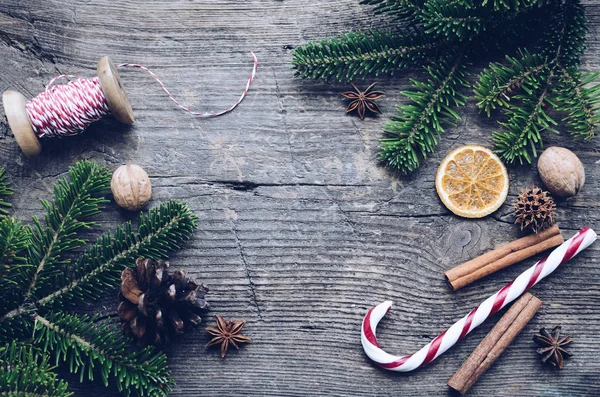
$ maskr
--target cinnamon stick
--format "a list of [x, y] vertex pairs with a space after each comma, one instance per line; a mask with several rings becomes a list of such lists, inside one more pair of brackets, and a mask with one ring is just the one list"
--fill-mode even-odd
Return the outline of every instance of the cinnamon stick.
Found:
[[455, 291], [467, 285], [488, 275], [525, 259], [539, 253], [562, 244], [564, 240], [557, 225], [553, 226], [540, 233], [527, 236], [504, 245], [496, 249], [471, 260], [450, 270], [445, 273], [446, 278], [451, 288]]
[[480, 343], [469, 357], [460, 368], [448, 382], [448, 386], [464, 395], [468, 390], [505, 350], [535, 314], [542, 304], [541, 300], [529, 293], [524, 293], [509, 309]]

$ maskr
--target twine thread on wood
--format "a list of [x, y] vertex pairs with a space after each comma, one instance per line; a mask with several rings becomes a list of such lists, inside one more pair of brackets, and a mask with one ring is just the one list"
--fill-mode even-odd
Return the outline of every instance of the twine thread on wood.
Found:
[[50, 81], [45, 91], [26, 103], [26, 109], [34, 131], [39, 138], [65, 137], [76, 135], [84, 130], [92, 123], [108, 115], [110, 111], [100, 85], [98, 77], [79, 79], [61, 85], [51, 86], [57, 79], [68, 77], [75, 77], [71, 75], [60, 75]]
[[[64, 137], [76, 135], [82, 132], [92, 123], [110, 114], [110, 110], [98, 77], [86, 78], [78, 78], [72, 75], [60, 75], [55, 77], [48, 83], [44, 92], [27, 102], [26, 110], [35, 134], [40, 138]], [[220, 112], [207, 113], [193, 111], [178, 102], [155, 73], [143, 65], [127, 63], [118, 64], [116, 68], [135, 68], [145, 71], [155, 79], [166, 94], [179, 108], [195, 117], [206, 118], [221, 116], [234, 110], [244, 99], [255, 76], [258, 66], [258, 61], [253, 51], [249, 51], [253, 58], [253, 69], [245, 87], [239, 99], [231, 106]], [[64, 84], [54, 86], [55, 81], [63, 78], [73, 78], [74, 80]]]

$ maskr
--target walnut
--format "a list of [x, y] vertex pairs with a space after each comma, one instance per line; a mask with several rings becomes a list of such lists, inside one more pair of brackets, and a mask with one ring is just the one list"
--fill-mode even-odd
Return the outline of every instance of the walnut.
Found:
[[540, 177], [547, 189], [556, 197], [570, 197], [576, 195], [584, 185], [585, 181], [585, 174], [583, 165], [579, 158], [570, 150], [560, 147], [550, 147], [543, 152], [538, 161], [538, 169]]
[[122, 165], [113, 174], [111, 182], [111, 189], [116, 203], [121, 207], [131, 211], [135, 211], [139, 210], [147, 204], [151, 197], [151, 183], [147, 174], [139, 165]]

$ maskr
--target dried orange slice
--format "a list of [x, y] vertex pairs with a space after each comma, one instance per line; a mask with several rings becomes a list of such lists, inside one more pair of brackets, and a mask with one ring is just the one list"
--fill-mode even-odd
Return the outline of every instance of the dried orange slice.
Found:
[[436, 179], [436, 189], [440, 198], [446, 207], [457, 215], [469, 218], [481, 218], [497, 210], [503, 203], [507, 196], [509, 184], [508, 176], [505, 166], [493, 152], [485, 147], [473, 145], [466, 145], [458, 148], [449, 153], [442, 162], [437, 172]]

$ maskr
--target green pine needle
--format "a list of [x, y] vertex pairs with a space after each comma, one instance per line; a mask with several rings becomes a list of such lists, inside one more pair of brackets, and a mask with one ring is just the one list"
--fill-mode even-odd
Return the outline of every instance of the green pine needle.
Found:
[[387, 14], [402, 20], [411, 20], [423, 6], [426, 0], [362, 0], [360, 4], [373, 5], [374, 12], [380, 14]]
[[13, 190], [10, 188], [11, 184], [8, 180], [4, 169], [0, 169], [0, 220], [8, 214], [8, 210], [11, 206], [11, 204], [5, 201], [5, 198], [13, 194]]
[[101, 294], [112, 290], [119, 283], [121, 271], [128, 266], [132, 266], [137, 257], [144, 257], [156, 259], [166, 259], [169, 253], [174, 251], [189, 238], [196, 227], [197, 218], [188, 205], [180, 202], [170, 201], [150, 210], [146, 215], [140, 215], [139, 225], [136, 234], [132, 230], [132, 224], [128, 222], [116, 229], [114, 233], [101, 236], [78, 260], [69, 271], [70, 277], [59, 280], [61, 288], [39, 299], [35, 304], [39, 307], [52, 307], [60, 308], [67, 304], [71, 304], [94, 299]]
[[70, 372], [79, 375], [81, 383], [84, 379], [94, 380], [94, 375], [99, 375], [104, 385], [108, 386], [109, 379], [114, 376], [118, 390], [128, 396], [134, 393], [139, 396], [150, 396], [154, 397], [167, 396], [173, 382], [166, 364], [166, 356], [162, 353], [154, 353], [150, 347], [136, 352], [130, 352], [128, 343], [121, 335], [119, 331], [105, 324], [97, 325], [87, 316], [80, 316], [61, 314], [54, 314], [44, 317], [36, 315], [34, 342], [39, 345], [44, 346], [44, 350], [53, 356], [57, 365], [66, 363]]
[[557, 124], [544, 109], [548, 106], [549, 89], [554, 77], [552, 72], [550, 72], [544, 85], [535, 92], [514, 96], [519, 104], [510, 104], [505, 113], [509, 122], [498, 123], [504, 127], [503, 131], [492, 132], [493, 142], [497, 152], [503, 160], [510, 164], [518, 160], [522, 165], [524, 162], [531, 163], [533, 157], [537, 157], [537, 149], [542, 147], [541, 131], [559, 132], [554, 128]]
[[491, 5], [495, 11], [517, 11], [528, 8], [534, 7], [534, 6], [539, 8], [551, 2], [553, 0], [483, 0], [482, 5], [485, 6]]
[[31, 239], [31, 229], [12, 217], [6, 217], [0, 221], [0, 312], [4, 313], [17, 307], [19, 302], [23, 299], [27, 288], [29, 284], [29, 280], [28, 276], [30, 268], [26, 255]]
[[[31, 336], [36, 335], [32, 342], [44, 351], [52, 353], [58, 363], [67, 364], [72, 372], [79, 373], [82, 380], [100, 376], [106, 386], [110, 377], [115, 379], [119, 390], [127, 395], [132, 393], [142, 396], [165, 396], [173, 382], [167, 369], [165, 356], [146, 350], [137, 353], [129, 351], [127, 341], [109, 326], [96, 324], [89, 318], [61, 313], [68, 304], [77, 304], [98, 299], [104, 292], [113, 292], [118, 285], [121, 271], [139, 256], [157, 259], [164, 259], [190, 237], [197, 225], [197, 218], [187, 204], [171, 201], [140, 215], [137, 232], [133, 231], [131, 222], [127, 222], [113, 232], [103, 235], [75, 261], [65, 256], [86, 243], [79, 233], [95, 225], [88, 219], [98, 214], [104, 208], [110, 177], [107, 169], [93, 162], [81, 161], [69, 169], [69, 177], [61, 179], [55, 185], [53, 202], [42, 202], [47, 212], [43, 223], [34, 218], [33, 229], [10, 217], [0, 219], [0, 341], [22, 340], [31, 342]], [[48, 381], [40, 392], [9, 394], [16, 396], [69, 395], [62, 392], [62, 382], [55, 387]], [[34, 377], [18, 384], [37, 388]], [[41, 349], [36, 359], [45, 360]], [[5, 378], [14, 377], [14, 371]], [[42, 377], [44, 365], [40, 364]]]
[[458, 61], [452, 63], [442, 62], [425, 68], [430, 77], [427, 81], [411, 80], [415, 89], [402, 93], [413, 101], [409, 104], [397, 106], [398, 113], [384, 126], [385, 137], [381, 141], [379, 158], [386, 166], [405, 174], [413, 171], [419, 167], [421, 157], [426, 158], [428, 154], [434, 152], [439, 137], [444, 130], [444, 126], [451, 125], [461, 119], [454, 109], [466, 103], [467, 97], [459, 90], [470, 85], [466, 78], [467, 72], [463, 57], [459, 57]]
[[424, 83], [413, 82], [415, 89], [404, 94], [414, 101], [407, 105], [397, 106], [399, 112], [384, 128], [380, 157], [385, 166], [404, 174], [418, 169], [421, 159], [434, 151], [443, 128], [460, 119], [453, 108], [465, 104], [466, 97], [459, 93], [454, 97], [439, 93], [440, 87], [455, 90], [466, 83], [463, 78], [467, 71], [461, 64], [454, 77], [447, 81], [448, 64], [439, 59], [450, 59], [463, 50], [466, 63], [503, 51], [514, 55], [505, 56], [505, 63], [492, 62], [480, 75], [474, 89], [478, 108], [489, 117], [496, 108], [506, 116], [499, 131], [492, 133], [495, 149], [507, 163], [531, 162], [543, 145], [544, 131], [558, 132], [555, 120], [547, 114], [551, 108], [565, 112], [566, 128], [572, 136], [589, 139], [595, 136], [600, 120], [597, 110], [600, 87], [591, 84], [596, 74], [584, 75], [578, 70], [585, 47], [586, 34], [588, 30], [585, 9], [578, 0], [363, 0], [362, 4], [371, 5], [374, 12], [398, 19], [397, 29], [390, 32], [350, 33], [339, 37], [305, 44], [294, 51], [292, 62], [298, 75], [304, 78], [320, 78], [347, 81], [359, 76], [386, 74], [411, 66], [426, 66], [432, 78]]
[[58, 380], [53, 368], [49, 363], [49, 356], [41, 352], [38, 348], [29, 345], [12, 343], [0, 347], [0, 395], [14, 397], [67, 397], [72, 395], [73, 393], [67, 391], [68, 385], [64, 380]]
[[327, 80], [332, 78], [342, 81], [349, 81], [358, 76], [388, 74], [392, 74], [396, 71], [421, 62], [428, 57], [434, 56], [447, 43], [417, 36], [411, 34], [402, 36], [380, 31], [373, 31], [368, 33], [350, 32], [336, 39], [328, 39], [299, 46], [294, 50], [292, 62], [296, 70], [296, 74], [304, 78], [320, 78]]
[[566, 0], [560, 6], [547, 25], [547, 29], [542, 37], [539, 47], [539, 52], [550, 60], [552, 64], [560, 65], [566, 67], [579, 67], [581, 56], [585, 50], [586, 44], [586, 37], [588, 30], [584, 7], [580, 4], [580, 0]]
[[536, 54], [530, 54], [526, 49], [519, 52], [519, 58], [506, 56], [507, 65], [496, 63], [490, 63], [489, 68], [484, 69], [475, 85], [474, 89], [475, 97], [478, 101], [476, 105], [490, 117], [491, 111], [499, 107], [508, 107], [512, 94], [521, 89], [530, 92], [534, 89], [537, 83], [537, 79], [540, 74], [547, 73], [549, 69], [548, 64], [544, 58]]
[[560, 81], [555, 91], [556, 97], [556, 109], [569, 114], [562, 120], [567, 122], [567, 127], [570, 134], [590, 141], [596, 134], [600, 125], [600, 113], [597, 106], [600, 102], [600, 84], [593, 84], [600, 76], [600, 72], [582, 74], [574, 68], [561, 68]]
[[510, 65], [506, 66], [493, 64], [483, 72], [475, 89], [479, 107], [488, 113], [497, 106], [503, 108], [507, 121], [499, 123], [504, 129], [492, 133], [495, 150], [509, 165], [517, 161], [522, 164], [531, 162], [543, 145], [542, 131], [559, 132], [555, 127], [558, 123], [548, 115], [547, 108], [553, 108], [567, 113], [567, 128], [573, 136], [591, 139], [595, 134], [600, 121], [594, 105], [598, 102], [598, 87], [584, 87], [598, 76], [592, 73], [584, 78], [586, 85], [581, 82], [581, 77], [577, 70], [585, 47], [586, 21], [584, 9], [577, 0], [567, 0], [558, 8], [542, 37], [539, 55], [521, 51], [521, 59], [507, 58]]
[[41, 201], [47, 212], [43, 226], [38, 219], [34, 218], [33, 236], [28, 259], [32, 265], [30, 279], [31, 281], [25, 296], [41, 297], [52, 289], [58, 276], [65, 274], [65, 270], [71, 260], [62, 255], [83, 246], [87, 241], [79, 237], [77, 233], [83, 229], [89, 229], [95, 223], [84, 220], [100, 213], [107, 201], [102, 195], [108, 191], [111, 177], [107, 169], [91, 161], [81, 161], [69, 168], [69, 178], [62, 178], [55, 183], [54, 190], [54, 202]]
[[485, 10], [476, 7], [469, 1], [428, 0], [425, 4], [423, 8], [418, 14], [418, 19], [422, 23], [425, 33], [430, 35], [447, 37], [449, 39], [457, 39], [470, 40], [477, 37], [481, 33], [487, 30], [487, 23], [491, 16]]

